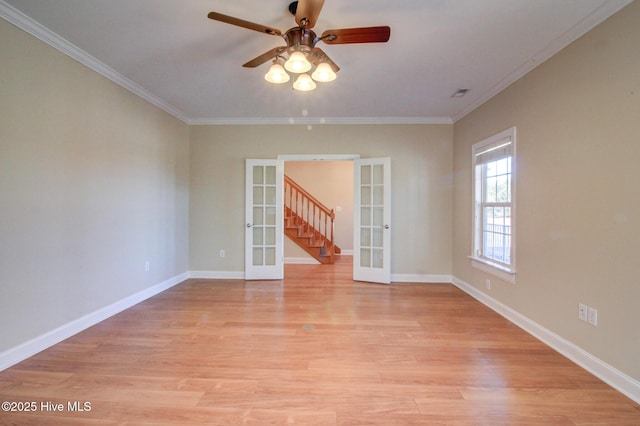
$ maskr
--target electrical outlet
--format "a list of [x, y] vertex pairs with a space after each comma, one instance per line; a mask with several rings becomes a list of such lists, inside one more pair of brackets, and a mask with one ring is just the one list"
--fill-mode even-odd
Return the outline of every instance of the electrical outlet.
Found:
[[583, 304], [579, 304], [579, 319], [586, 322], [588, 318], [588, 308], [587, 306]]
[[150, 270], [150, 261], [146, 261], [144, 267], [146, 272], [149, 272]]
[[491, 290], [491, 283], [490, 279], [486, 279], [486, 282], [485, 280], [487, 290]]
[[219, 256], [220, 258], [224, 258], [225, 256], [225, 251], [226, 250], [222, 249], [219, 252]]
[[598, 313], [597, 309], [590, 307], [588, 309], [588, 323], [594, 326], [597, 326]]

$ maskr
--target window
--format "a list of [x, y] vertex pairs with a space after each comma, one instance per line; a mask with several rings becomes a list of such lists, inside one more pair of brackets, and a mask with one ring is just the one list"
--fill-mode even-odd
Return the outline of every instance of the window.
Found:
[[474, 213], [473, 251], [471, 256], [474, 266], [499, 276], [510, 282], [514, 282], [515, 264], [514, 240], [515, 236], [514, 209], [514, 183], [513, 162], [515, 151], [515, 128], [511, 128], [473, 145]]

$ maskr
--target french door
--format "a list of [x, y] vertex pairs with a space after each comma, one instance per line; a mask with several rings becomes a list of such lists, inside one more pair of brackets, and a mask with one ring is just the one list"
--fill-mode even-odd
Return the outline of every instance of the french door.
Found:
[[278, 160], [256, 159], [246, 159], [246, 168], [245, 193], [246, 197], [245, 230], [245, 279], [249, 280], [262, 279], [280, 279], [284, 278], [283, 257], [283, 176], [282, 163]]
[[391, 214], [390, 209], [391, 201], [390, 158], [378, 158], [374, 159], [360, 159], [354, 160], [354, 240], [353, 279], [359, 281], [366, 281], [382, 283], [390, 283], [390, 241], [391, 233], [390, 224]]

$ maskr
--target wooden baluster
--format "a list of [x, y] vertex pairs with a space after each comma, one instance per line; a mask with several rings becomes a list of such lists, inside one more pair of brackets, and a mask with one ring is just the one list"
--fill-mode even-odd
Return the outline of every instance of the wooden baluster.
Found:
[[295, 187], [294, 189], [295, 203], [295, 224], [297, 225], [299, 222], [298, 216], [299, 206], [298, 191]]
[[302, 197], [302, 195], [299, 190], [298, 192], [299, 196], [299, 211], [298, 215], [299, 225], [302, 225], [303, 223], [304, 214], [303, 207], [304, 203]]
[[[324, 219], [324, 231], [323, 235], [325, 242], [328, 238], [327, 226], [328, 220], [328, 216], [325, 212]], [[325, 245], [326, 247], [326, 242]]]
[[293, 189], [290, 183], [287, 183], [288, 187], [288, 195], [289, 193], [288, 199], [288, 203], [287, 205], [291, 214], [292, 210], [292, 191]]
[[328, 242], [329, 238], [329, 230], [328, 226], [329, 214], [328, 215], [325, 211], [325, 217], [324, 234], [325, 238]]
[[311, 205], [311, 200], [308, 196], [307, 198], [307, 232], [309, 232], [309, 225], [311, 222], [311, 208], [310, 203]]
[[333, 263], [333, 259], [335, 251], [334, 240], [334, 222], [335, 216], [334, 209], [331, 209], [331, 227], [330, 234], [331, 232], [330, 240], [332, 248], [331, 249], [331, 263]]
[[317, 220], [317, 231], [318, 239], [322, 239], [323, 238], [322, 227], [322, 210], [319, 205], [318, 207]]

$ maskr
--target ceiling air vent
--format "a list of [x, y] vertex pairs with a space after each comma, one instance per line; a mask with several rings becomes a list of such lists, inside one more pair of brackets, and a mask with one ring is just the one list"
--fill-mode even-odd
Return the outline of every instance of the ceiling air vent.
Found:
[[458, 97], [462, 97], [471, 89], [461, 88], [463, 89], [459, 89], [450, 96], [454, 98]]

